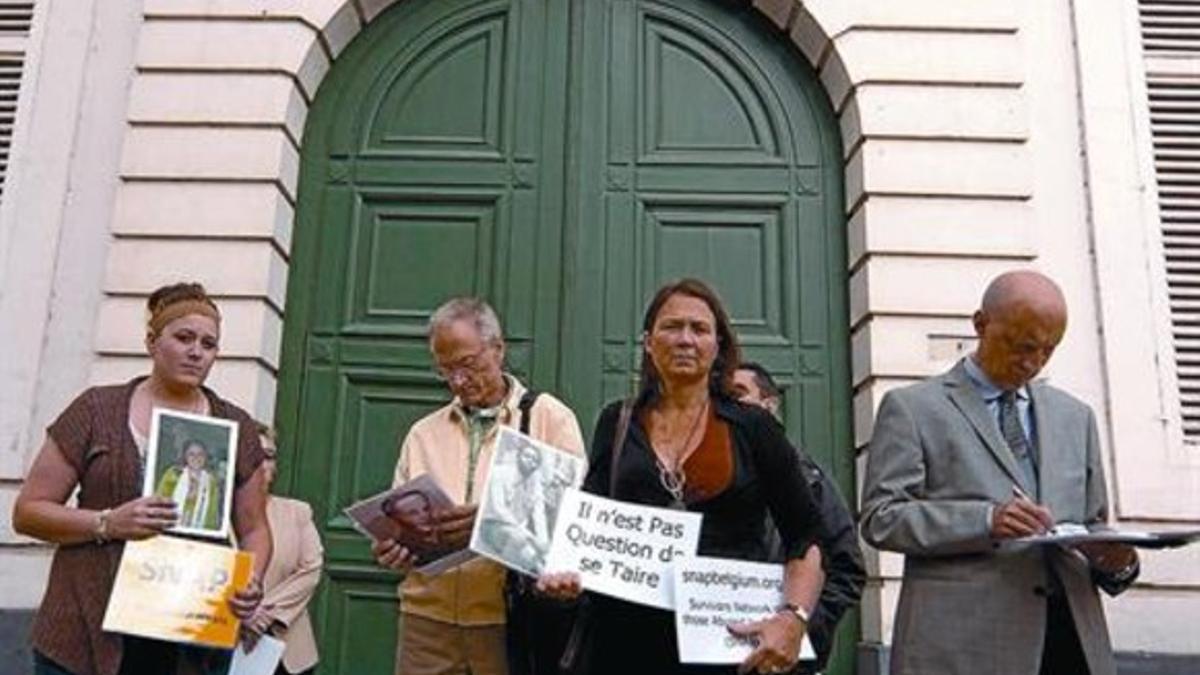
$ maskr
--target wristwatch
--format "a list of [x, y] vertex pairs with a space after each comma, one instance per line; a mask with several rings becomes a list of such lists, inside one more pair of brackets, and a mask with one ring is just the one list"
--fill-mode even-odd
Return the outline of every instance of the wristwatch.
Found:
[[795, 603], [789, 602], [783, 604], [777, 608], [777, 612], [787, 612], [798, 618], [805, 627], [810, 623], [810, 615], [803, 607]]
[[1134, 560], [1121, 569], [1109, 575], [1111, 579], [1115, 584], [1122, 584], [1128, 582], [1135, 574], [1139, 568], [1139, 561], [1135, 556]]
[[108, 530], [109, 519], [112, 511], [111, 509], [103, 509], [98, 514], [96, 526], [93, 533], [95, 543], [99, 545], [105, 544], [109, 541]]

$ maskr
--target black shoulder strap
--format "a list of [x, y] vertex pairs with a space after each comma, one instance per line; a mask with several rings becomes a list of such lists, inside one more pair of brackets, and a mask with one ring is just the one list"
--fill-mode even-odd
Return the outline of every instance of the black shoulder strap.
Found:
[[530, 431], [531, 415], [531, 410], [541, 392], [530, 390], [526, 390], [519, 401], [518, 405], [521, 415], [519, 426], [519, 430], [522, 434], [529, 435]]
[[627, 437], [634, 407], [634, 399], [630, 398], [623, 401], [618, 420], [614, 442], [611, 452], [611, 458], [608, 497], [615, 497], [615, 491], [619, 460]]

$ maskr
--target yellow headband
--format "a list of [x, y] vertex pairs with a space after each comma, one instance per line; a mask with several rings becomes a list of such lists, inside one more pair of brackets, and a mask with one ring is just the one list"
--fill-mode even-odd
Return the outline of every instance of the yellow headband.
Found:
[[169, 304], [152, 313], [147, 322], [147, 329], [151, 335], [157, 337], [167, 324], [181, 317], [194, 314], [210, 317], [219, 327], [221, 319], [220, 314], [211, 301], [195, 299], [189, 299]]

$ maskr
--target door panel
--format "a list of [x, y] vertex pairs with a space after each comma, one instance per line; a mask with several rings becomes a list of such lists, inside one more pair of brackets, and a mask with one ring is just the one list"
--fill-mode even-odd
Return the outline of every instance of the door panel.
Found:
[[392, 675], [394, 660], [394, 638], [388, 637], [384, 631], [390, 629], [394, 632], [396, 624], [396, 597], [393, 585], [382, 585], [372, 577], [357, 578], [351, 572], [326, 580], [328, 607], [323, 614], [324, 621], [319, 626], [320, 648], [318, 672], [326, 674], [335, 673], [346, 675]]
[[[465, 290], [484, 295], [491, 295], [492, 272], [497, 254], [498, 229], [504, 228], [504, 203], [499, 194], [474, 202], [442, 195], [417, 202], [398, 196], [363, 195], [353, 246], [351, 306], [343, 332], [369, 332], [373, 326], [385, 331], [399, 323], [410, 331], [423, 329], [427, 317], [446, 296]], [[410, 283], [413, 278], [422, 279], [420, 284]]]
[[[632, 17], [641, 40], [643, 109], [642, 159], [699, 163], [765, 161], [778, 158], [778, 145], [769, 115], [758, 96], [757, 89], [744, 70], [723, 52], [708, 45], [704, 35], [688, 24], [687, 18], [666, 8], [643, 5], [641, 15]], [[615, 26], [618, 33], [630, 28], [626, 20]]]
[[[587, 436], [603, 403], [629, 394], [638, 369], [641, 309], [661, 282], [686, 275], [704, 277], [722, 293], [748, 356], [764, 363], [785, 387], [785, 418], [790, 429], [845, 485], [851, 487], [844, 258], [837, 130], [810, 67], [748, 6], [731, 0], [406, 0], [385, 11], [346, 48], [319, 90], [306, 127], [288, 301], [278, 420], [285, 454], [278, 487], [311, 503], [326, 545], [326, 576], [312, 611], [322, 647], [321, 673], [390, 673], [396, 628], [395, 577], [372, 564], [366, 542], [341, 514], [344, 507], [385, 487], [391, 481], [398, 441], [413, 422], [444, 403], [448, 395], [431, 368], [424, 330], [431, 310], [452, 294], [478, 294], [493, 303], [505, 324], [510, 369], [539, 389], [555, 392], [575, 409]], [[854, 626], [841, 639], [841, 669], [852, 665]]]
[[[850, 461], [845, 406], [845, 280], [841, 247], [839, 147], [831, 116], [809, 66], [789, 48], [780, 48], [755, 11], [728, 3], [676, 0], [665, 2], [611, 0], [578, 5], [580, 115], [572, 121], [582, 129], [604, 131], [585, 135], [577, 148], [581, 177], [575, 212], [581, 251], [603, 251], [599, 264], [588, 255], [579, 257], [573, 270], [582, 292], [604, 298], [603, 311], [569, 314], [563, 380], [585, 421], [606, 401], [629, 393], [638, 368], [641, 310], [660, 283], [686, 275], [708, 280], [724, 298], [748, 357], [761, 361], [785, 384], [785, 418], [791, 431], [818, 457], [830, 459], [839, 477], [849, 477]], [[812, 396], [810, 389], [832, 390], [829, 382], [838, 382], [842, 396]]]
[[[379, 104], [368, 137], [368, 148], [416, 152], [442, 153], [469, 150], [494, 159], [502, 158], [500, 130], [503, 106], [503, 71], [507, 13], [498, 12], [483, 17], [436, 43], [408, 65], [403, 75], [392, 83]], [[454, 87], [445, 86], [447, 82], [457, 83]]]
[[[391, 673], [397, 622], [394, 575], [374, 566], [366, 540], [353, 529], [341, 509], [391, 484], [399, 439], [413, 422], [444, 404], [449, 395], [432, 371], [425, 335], [429, 314], [450, 295], [473, 294], [489, 299], [505, 319], [510, 368], [526, 378], [538, 367], [551, 374], [557, 362], [561, 224], [561, 169], [564, 107], [545, 106], [542, 97], [565, 101], [563, 70], [555, 84], [546, 51], [563, 47], [545, 34], [565, 35], [565, 12], [542, 0], [442, 0], [403, 3], [384, 14], [344, 52], [318, 94], [305, 135], [301, 198], [289, 298], [280, 422], [285, 449], [293, 458], [281, 479], [281, 487], [311, 503], [326, 545], [326, 576], [313, 609], [321, 643], [323, 673]], [[544, 125], [558, 130], [547, 146]]]

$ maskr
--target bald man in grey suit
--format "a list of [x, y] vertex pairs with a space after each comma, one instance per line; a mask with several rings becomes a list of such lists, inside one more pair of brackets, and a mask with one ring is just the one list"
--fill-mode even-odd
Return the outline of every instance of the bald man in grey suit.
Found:
[[1107, 519], [1107, 502], [1095, 419], [1091, 408], [1064, 391], [1032, 381], [1050, 357], [1065, 332], [1067, 309], [1061, 291], [1049, 278], [1031, 271], [1003, 274], [990, 284], [972, 321], [980, 340], [977, 350], [946, 373], [887, 394], [881, 404], [869, 450], [861, 525], [862, 536], [875, 547], [905, 554], [904, 578], [894, 626], [891, 666], [892, 675], [1116, 675], [1111, 646], [1097, 587], [1115, 595], [1133, 582], [1139, 570], [1135, 549], [1124, 545], [1092, 544], [1071, 548], [1013, 543], [1012, 539], [1044, 532], [1059, 522], [1102, 525]]

